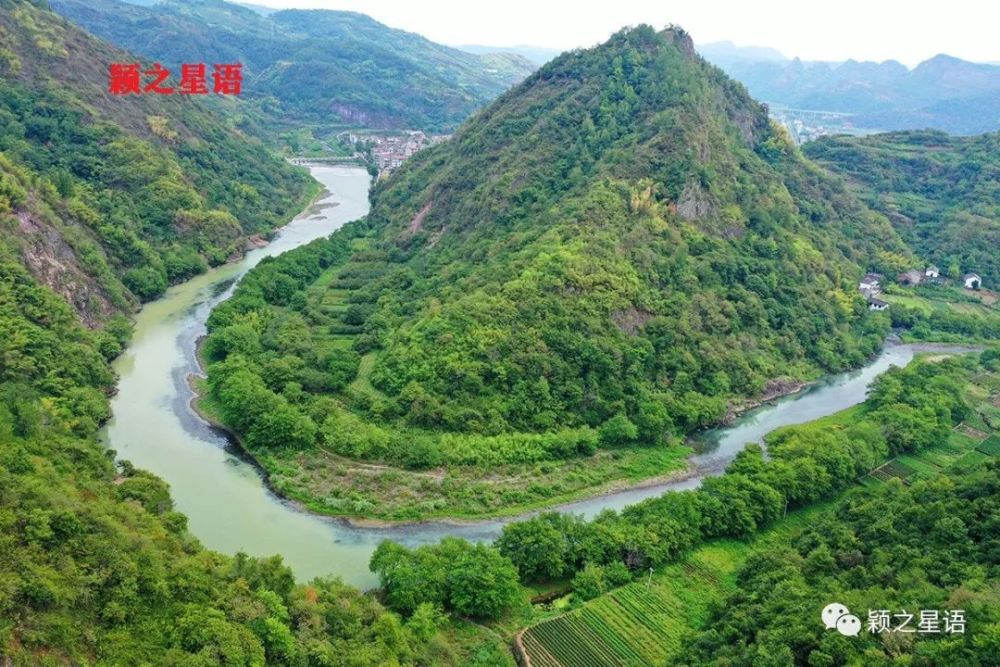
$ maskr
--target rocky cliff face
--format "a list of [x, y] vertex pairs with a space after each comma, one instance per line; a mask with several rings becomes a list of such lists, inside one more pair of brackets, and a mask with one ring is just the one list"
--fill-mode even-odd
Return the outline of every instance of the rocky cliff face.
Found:
[[71, 306], [85, 325], [90, 328], [97, 328], [113, 315], [130, 311], [138, 306], [138, 301], [130, 295], [124, 299], [114, 294], [88, 271], [73, 248], [56, 227], [44, 221], [41, 217], [23, 209], [16, 213], [17, 228], [21, 238], [21, 256], [25, 266], [38, 282], [45, 285], [64, 298]]

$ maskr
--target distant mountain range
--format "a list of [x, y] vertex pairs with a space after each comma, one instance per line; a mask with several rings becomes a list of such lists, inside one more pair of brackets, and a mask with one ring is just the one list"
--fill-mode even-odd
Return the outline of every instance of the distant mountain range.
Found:
[[848, 60], [842, 63], [812, 62], [786, 58], [774, 49], [735, 46], [730, 41], [699, 46], [699, 52], [706, 58], [746, 85], [753, 96], [770, 104], [796, 109], [838, 112], [852, 114], [851, 122], [858, 127], [886, 130], [933, 128], [956, 134], [976, 134], [1000, 129], [1000, 66], [968, 62], [948, 55], [937, 55], [910, 69], [893, 59], [879, 63]]
[[[895, 60], [876, 62], [849, 60], [842, 62], [808, 61], [787, 57], [776, 49], [757, 46], [739, 46], [729, 40], [697, 45], [699, 54], [745, 85], [754, 97], [773, 106], [805, 111], [834, 112], [851, 115], [844, 118], [844, 129], [850, 127], [874, 130], [936, 129], [955, 134], [967, 135], [1000, 130], [1000, 63], [975, 63], [942, 54], [925, 61], [912, 69]], [[541, 66], [559, 54], [558, 50], [535, 46], [502, 47], [482, 45], [462, 45], [460, 49], [477, 54], [502, 52], [516, 54]]]
[[184, 62], [243, 62], [246, 96], [272, 118], [293, 121], [307, 121], [389, 129], [411, 128], [446, 132], [532, 71], [536, 66], [517, 54], [477, 54], [437, 44], [418, 35], [388, 27], [360, 13], [322, 10], [285, 10], [266, 13], [266, 8], [243, 6], [218, 0], [167, 0], [147, 6], [115, 0], [51, 0], [52, 8], [96, 35], [151, 60], [158, 60], [168, 67]]

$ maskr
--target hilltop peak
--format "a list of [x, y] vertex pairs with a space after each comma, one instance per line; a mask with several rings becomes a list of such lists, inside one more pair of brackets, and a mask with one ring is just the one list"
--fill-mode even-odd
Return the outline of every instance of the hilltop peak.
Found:
[[[688, 32], [673, 25], [661, 31], [642, 25], [618, 31], [600, 46], [563, 53], [461, 126], [449, 141], [420, 152], [375, 188], [361, 252], [330, 269], [355, 291], [341, 298], [366, 305], [360, 349], [370, 354], [370, 382], [380, 394], [384, 429], [406, 431], [413, 428], [481, 434], [559, 432], [578, 443], [577, 427], [597, 427], [621, 413], [653, 443], [669, 431], [686, 432], [718, 419], [729, 397], [755, 393], [786, 368], [836, 368], [875, 349], [861, 334], [867, 311], [856, 296], [855, 275], [862, 275], [874, 239], [893, 238], [860, 204], [831, 183], [791, 147], [744, 88], [697, 55]], [[352, 419], [374, 417], [361, 405]]]
[[659, 33], [665, 37], [684, 54], [690, 57], [694, 57], [696, 55], [694, 43], [689, 33], [679, 26], [671, 25]]

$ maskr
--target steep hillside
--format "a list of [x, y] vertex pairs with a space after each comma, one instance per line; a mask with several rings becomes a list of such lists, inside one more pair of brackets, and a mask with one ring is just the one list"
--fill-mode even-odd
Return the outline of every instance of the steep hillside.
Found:
[[392, 29], [358, 13], [321, 10], [287, 10], [264, 15], [245, 7], [219, 0], [172, 0], [143, 8], [115, 0], [56, 0], [51, 6], [91, 32], [142, 55], [169, 64], [185, 62], [244, 62], [248, 79], [247, 94], [270, 121], [302, 120], [377, 128], [415, 128], [437, 131], [448, 130], [533, 70], [533, 65], [522, 57], [506, 54], [476, 55], [440, 45], [414, 34]]
[[[376, 191], [368, 220], [321, 244], [260, 268], [212, 317], [209, 347], [216, 395], [261, 456], [318, 446], [341, 455], [408, 466], [491, 466], [581, 459], [601, 446], [593, 465], [606, 464], [603, 447], [662, 443], [722, 419], [732, 405], [828, 371], [859, 363], [879, 347], [888, 320], [869, 313], [855, 282], [867, 267], [907, 253], [890, 226], [794, 150], [742, 87], [696, 56], [686, 33], [645, 27], [619, 33], [599, 48], [563, 54], [460, 128], [451, 141], [421, 153]], [[565, 493], [574, 483], [567, 486], [535, 484], [504, 500], [494, 488], [462, 506], [481, 512]], [[257, 422], [235, 384], [278, 397], [290, 431]]]
[[863, 138], [826, 137], [805, 146], [806, 154], [852, 180], [858, 193], [873, 207], [885, 213], [921, 257], [940, 266], [950, 277], [957, 278], [967, 272], [977, 272], [994, 290], [1000, 282], [1000, 134], [995, 133], [972, 137], [952, 137], [939, 132], [906, 132], [877, 135]]
[[113, 97], [106, 92], [108, 63], [135, 60], [132, 56], [95, 39], [53, 13], [31, 3], [9, 1], [0, 6], [0, 213], [7, 229], [1, 242], [21, 257], [33, 274], [65, 296], [91, 325], [115, 312], [129, 309], [139, 299], [152, 299], [168, 286], [243, 252], [248, 235], [269, 233], [301, 206], [316, 187], [306, 174], [273, 157], [262, 145], [229, 127], [231, 105], [156, 95]]
[[353, 665], [474, 664], [467, 654], [475, 652], [486, 665], [508, 664], [503, 646], [474, 628], [450, 627], [461, 638], [451, 643], [434, 609], [424, 605], [405, 623], [374, 599], [331, 578], [300, 585], [279, 558], [230, 557], [206, 551], [186, 529], [186, 517], [174, 511], [166, 483], [122, 460], [97, 441], [98, 428], [109, 418], [114, 375], [108, 361], [120, 353], [131, 332], [122, 312], [137, 300], [118, 280], [133, 288], [137, 276], [178, 277], [178, 257], [193, 271], [240, 248], [242, 234], [273, 228], [308, 189], [307, 179], [218, 121], [221, 110], [191, 101], [170, 102], [155, 98], [112, 100], [103, 93], [106, 62], [130, 57], [89, 37], [34, 3], [0, 1], [0, 475], [0, 663], [6, 667], [49, 665], [333, 665], [346, 659]]

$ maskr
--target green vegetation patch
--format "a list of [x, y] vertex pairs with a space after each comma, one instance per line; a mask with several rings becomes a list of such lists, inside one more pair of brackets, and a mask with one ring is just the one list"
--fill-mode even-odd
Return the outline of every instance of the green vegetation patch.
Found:
[[991, 456], [996, 456], [1000, 455], [1000, 435], [995, 434], [978, 445], [975, 450]]

